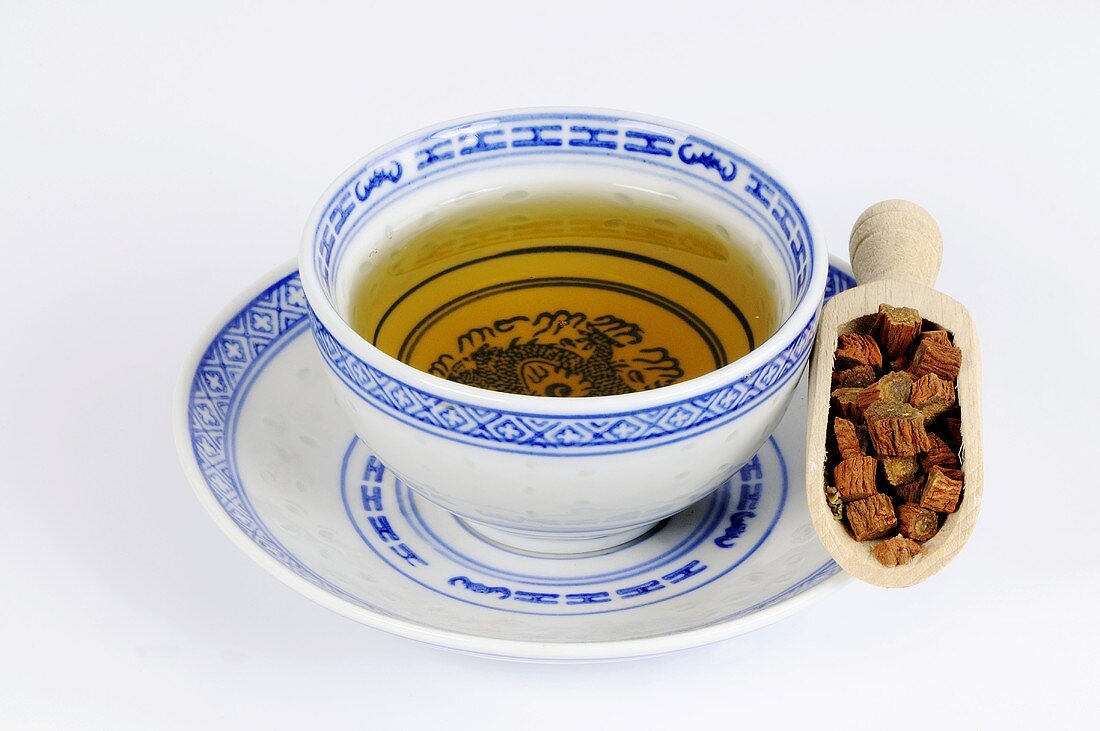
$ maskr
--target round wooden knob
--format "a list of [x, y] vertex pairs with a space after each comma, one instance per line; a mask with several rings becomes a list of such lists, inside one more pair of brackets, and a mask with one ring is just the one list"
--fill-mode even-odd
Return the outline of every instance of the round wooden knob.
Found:
[[873, 205], [860, 215], [852, 230], [849, 248], [851, 265], [860, 284], [883, 279], [909, 280], [931, 287], [935, 282], [942, 259], [942, 239], [938, 225], [928, 212], [914, 203], [903, 200], [888, 200]]

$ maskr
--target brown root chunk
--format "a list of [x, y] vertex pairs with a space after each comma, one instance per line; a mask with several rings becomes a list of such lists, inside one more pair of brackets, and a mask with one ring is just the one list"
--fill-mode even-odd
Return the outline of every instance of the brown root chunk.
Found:
[[861, 541], [883, 537], [897, 526], [897, 520], [893, 503], [889, 496], [880, 493], [864, 499], [851, 502], [846, 504], [846, 511], [851, 529], [856, 540]]
[[875, 380], [875, 373], [871, 366], [865, 365], [860, 365], [848, 369], [834, 372], [832, 376], [832, 388], [862, 388], [871, 385]]
[[862, 365], [871, 366], [876, 372], [882, 369], [882, 355], [878, 345], [872, 337], [853, 333], [847, 333], [839, 336], [839, 342], [835, 355], [837, 365], [846, 368]]
[[915, 479], [920, 469], [916, 456], [909, 456], [897, 457], [885, 456], [881, 458], [884, 476], [889, 484], [896, 487], [908, 483]]
[[831, 392], [831, 398], [837, 412], [843, 417], [855, 423], [862, 422], [862, 412], [859, 406], [860, 395], [864, 389], [858, 388], [841, 388]]
[[959, 463], [957, 455], [945, 441], [935, 434], [929, 434], [930, 447], [925, 455], [921, 457], [921, 466], [926, 473], [933, 467], [938, 466], [945, 469], [958, 469]]
[[901, 535], [893, 537], [878, 544], [871, 549], [872, 553], [882, 566], [891, 567], [907, 564], [915, 556], [922, 551], [920, 544]]
[[924, 484], [924, 477], [922, 476], [910, 482], [896, 487], [895, 491], [900, 500], [904, 503], [919, 503]]
[[960, 349], [950, 345], [946, 345], [923, 337], [910, 364], [910, 371], [917, 379], [932, 372], [946, 380], [954, 381], [958, 376], [962, 360], [962, 353]]
[[927, 474], [924, 487], [921, 494], [920, 506], [938, 512], [950, 513], [956, 511], [960, 498], [963, 484], [961, 480], [952, 478], [939, 466], [932, 468]]
[[845, 502], [856, 500], [872, 496], [877, 492], [875, 484], [876, 461], [875, 457], [857, 456], [843, 460], [834, 467], [834, 482], [840, 495]]
[[917, 380], [913, 385], [909, 400], [910, 404], [919, 409], [924, 415], [927, 422], [951, 409], [956, 403], [955, 387], [953, 382], [941, 378], [934, 373], [928, 373]]
[[881, 377], [877, 382], [862, 390], [857, 403], [860, 409], [864, 411], [872, 404], [881, 401], [897, 403], [905, 403], [909, 401], [914, 381], [911, 375], [905, 372], [891, 372]]
[[893, 360], [907, 355], [920, 332], [923, 321], [917, 309], [906, 307], [895, 307], [885, 304], [880, 304], [876, 321], [872, 331], [874, 336], [882, 346], [883, 353], [886, 358]]
[[842, 460], [864, 455], [866, 451], [865, 439], [861, 437], [860, 432], [852, 422], [841, 417], [834, 417], [833, 424], [833, 432], [838, 452]]
[[887, 401], [879, 401], [870, 405], [865, 413], [870, 438], [876, 452], [883, 456], [914, 456], [929, 449], [930, 443], [924, 425], [924, 416], [920, 411], [906, 403], [901, 404]]
[[927, 341], [947, 345], [953, 345], [949, 333], [945, 330], [931, 330], [921, 333], [921, 342]]
[[914, 503], [904, 503], [898, 507], [897, 512], [900, 532], [903, 536], [919, 541], [927, 541], [937, 533], [939, 528], [939, 521], [936, 512], [920, 506]]

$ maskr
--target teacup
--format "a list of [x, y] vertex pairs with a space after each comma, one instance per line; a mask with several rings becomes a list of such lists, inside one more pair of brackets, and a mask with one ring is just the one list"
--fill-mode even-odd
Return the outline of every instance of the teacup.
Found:
[[[300, 254], [300, 274], [311, 311], [313, 331], [338, 400], [360, 437], [382, 461], [366, 469], [390, 469], [422, 497], [444, 507], [487, 538], [525, 550], [558, 554], [599, 550], [630, 540], [709, 493], [753, 457], [783, 416], [810, 354], [829, 267], [824, 242], [786, 183], [759, 159], [719, 137], [676, 122], [634, 114], [569, 108], [522, 110], [473, 116], [418, 132], [379, 148], [348, 169], [325, 193], [309, 217]], [[617, 395], [565, 398], [497, 392], [455, 382], [409, 366], [374, 346], [349, 326], [351, 290], [364, 273], [382, 259], [394, 232], [416, 218], [468, 200], [511, 200], [558, 189], [621, 201], [658, 199], [752, 246], [780, 309], [777, 329], [748, 354], [704, 375], [663, 387]]]

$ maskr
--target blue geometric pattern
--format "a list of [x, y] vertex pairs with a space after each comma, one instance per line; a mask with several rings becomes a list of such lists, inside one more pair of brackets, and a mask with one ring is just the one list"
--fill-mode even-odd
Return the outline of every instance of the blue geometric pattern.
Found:
[[654, 447], [721, 425], [752, 409], [791, 378], [808, 358], [817, 322], [816, 315], [794, 341], [769, 362], [731, 384], [691, 398], [658, 407], [598, 416], [550, 416], [485, 408], [445, 399], [397, 380], [366, 363], [344, 348], [316, 317], [312, 318], [314, 335], [324, 358], [356, 394], [382, 411], [406, 423], [456, 441], [513, 452], [547, 454], [608, 453]]
[[256, 359], [286, 331], [303, 322], [308, 313], [304, 294], [298, 274], [294, 272], [263, 291], [223, 328], [209, 345], [201, 360], [192, 383], [189, 410], [190, 430], [193, 452], [207, 485], [223, 509], [250, 539], [281, 564], [308, 581], [357, 605], [388, 616], [397, 616], [366, 603], [329, 582], [303, 564], [271, 535], [249, 503], [231, 463], [231, 446], [227, 441], [231, 406], [239, 406], [239, 385]]

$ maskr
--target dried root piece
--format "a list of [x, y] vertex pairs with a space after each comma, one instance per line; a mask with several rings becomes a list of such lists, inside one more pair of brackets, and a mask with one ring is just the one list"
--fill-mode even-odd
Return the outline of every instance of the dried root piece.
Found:
[[963, 481], [963, 471], [958, 468], [954, 468], [942, 467], [941, 470], [943, 474], [953, 480], [959, 481]]
[[914, 456], [929, 449], [930, 443], [924, 425], [924, 417], [921, 412], [908, 404], [902, 404], [885, 401], [878, 401], [867, 408], [865, 415], [872, 444], [879, 455], [888, 456]]
[[910, 482], [915, 479], [920, 469], [917, 458], [913, 456], [893, 457], [885, 456], [881, 458], [884, 476], [889, 484], [896, 487]]
[[839, 336], [839, 344], [835, 352], [836, 364], [845, 368], [849, 368], [861, 365], [871, 366], [876, 372], [882, 369], [882, 356], [879, 346], [872, 337], [853, 333], [847, 333]]
[[930, 539], [939, 531], [939, 521], [936, 512], [922, 507], [914, 503], [904, 503], [898, 507], [897, 512], [900, 532], [903, 536], [918, 541], [926, 541]]
[[850, 421], [840, 417], [833, 417], [833, 432], [838, 452], [842, 460], [865, 455], [866, 451], [866, 436]]
[[931, 420], [951, 409], [956, 403], [955, 383], [941, 378], [934, 373], [928, 373], [917, 380], [913, 385], [909, 403], [920, 410], [924, 414], [926, 422]]
[[876, 493], [875, 478], [877, 460], [873, 457], [863, 456], [858, 456], [843, 460], [834, 467], [834, 482], [841, 497], [846, 502], [869, 497]]
[[880, 304], [876, 321], [872, 331], [874, 336], [882, 346], [884, 356], [891, 361], [907, 355], [920, 332], [923, 321], [918, 311], [914, 308], [902, 307], [895, 307], [885, 304]]
[[954, 479], [946, 473], [942, 468], [937, 466], [932, 468], [927, 474], [924, 487], [921, 494], [920, 506], [938, 512], [950, 513], [956, 510], [960, 499], [963, 482], [959, 479]]
[[919, 543], [899, 535], [893, 537], [878, 544], [871, 549], [872, 553], [882, 566], [891, 567], [907, 564], [915, 556], [921, 553], [921, 547]]
[[954, 381], [958, 376], [962, 360], [962, 351], [958, 348], [923, 337], [915, 353], [909, 370], [917, 379], [929, 373], [934, 373], [944, 379]]
[[864, 411], [872, 404], [881, 401], [896, 403], [905, 403], [909, 401], [914, 382], [912, 376], [905, 372], [892, 372], [885, 375], [872, 385], [862, 390], [857, 402], [858, 407]]
[[858, 388], [841, 388], [831, 392], [831, 398], [835, 408], [838, 413], [845, 418], [855, 423], [862, 421], [862, 411], [859, 406], [860, 395], [864, 389]]
[[880, 493], [864, 499], [847, 503], [846, 508], [847, 517], [854, 536], [857, 541], [861, 541], [884, 537], [897, 526], [897, 520], [893, 503], [889, 496]]
[[944, 345], [953, 345], [948, 331], [944, 330], [929, 330], [921, 333], [921, 342], [925, 341], [938, 343]]
[[921, 466], [926, 473], [933, 467], [938, 466], [945, 469], [955, 470], [959, 468], [959, 461], [956, 454], [945, 441], [935, 434], [929, 434], [930, 447], [921, 459]]
[[861, 365], [848, 369], [834, 372], [832, 375], [832, 388], [862, 388], [871, 385], [875, 380], [875, 373], [871, 366], [865, 365]]
[[924, 485], [924, 477], [922, 476], [910, 482], [896, 487], [895, 492], [902, 503], [919, 503]]

